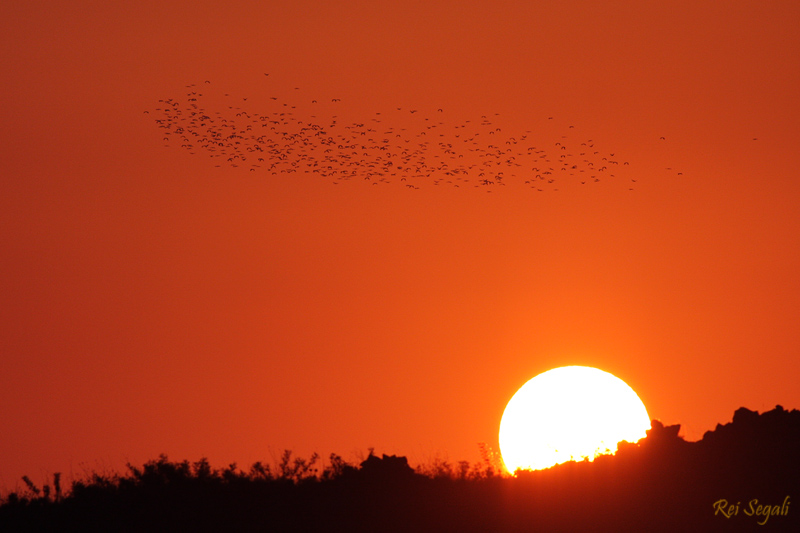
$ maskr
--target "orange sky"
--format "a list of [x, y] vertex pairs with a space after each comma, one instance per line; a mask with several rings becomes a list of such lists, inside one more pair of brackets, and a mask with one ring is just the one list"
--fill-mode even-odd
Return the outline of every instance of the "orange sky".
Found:
[[[553, 367], [579, 363], [609, 371], [636, 389], [652, 417], [680, 425], [689, 441], [729, 419], [736, 408], [800, 407], [797, 317], [800, 311], [800, 193], [795, 149], [800, 133], [800, 6], [795, 2], [545, 2], [451, 1], [387, 2], [103, 2], [7, 2], [0, 6], [2, 186], [0, 201], [0, 488], [13, 488], [24, 473], [33, 478], [143, 462], [165, 452], [177, 460], [206, 456], [216, 465], [269, 460], [286, 448], [301, 454], [337, 452], [350, 461], [369, 447], [423, 461], [435, 456], [475, 460], [479, 441], [496, 447], [499, 421], [506, 402], [528, 378]], [[153, 117], [160, 99], [184, 98], [189, 84], [207, 85], [214, 110], [229, 114], [221, 94], [266, 114], [274, 96], [304, 103], [295, 112], [306, 113], [313, 98], [345, 122], [363, 121], [379, 112], [399, 127], [413, 127], [395, 108], [413, 109], [451, 124], [488, 115], [507, 134], [528, 131], [548, 146], [564, 139], [588, 138], [631, 163], [622, 178], [584, 185], [564, 178], [560, 190], [533, 191], [521, 175], [493, 189], [422, 184], [419, 189], [354, 180], [337, 184], [313, 174], [247, 172], [165, 143]]]

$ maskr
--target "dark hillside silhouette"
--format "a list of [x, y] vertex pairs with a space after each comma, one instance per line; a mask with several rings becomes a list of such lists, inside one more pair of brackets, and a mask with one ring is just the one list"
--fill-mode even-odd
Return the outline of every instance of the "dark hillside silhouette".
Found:
[[235, 466], [214, 470], [206, 460], [174, 462], [163, 456], [140, 467], [130, 466], [126, 475], [94, 476], [75, 483], [63, 494], [57, 476], [51, 488], [38, 488], [26, 477], [27, 492], [7, 495], [0, 505], [0, 531], [511, 531], [800, 531], [800, 431], [800, 412], [779, 407], [762, 414], [741, 407], [734, 413], [733, 421], [706, 433], [700, 442], [687, 442], [679, 436], [680, 425], [666, 426], [657, 421], [639, 443], [620, 443], [617, 453], [587, 461], [567, 463], [542, 471], [519, 471], [516, 477], [500, 475], [489, 460], [480, 465], [439, 463], [413, 471], [404, 457], [371, 454], [359, 465], [349, 464], [333, 453], [320, 472], [317, 455], [306, 461], [286, 452], [276, 466], [255, 463], [246, 473]]

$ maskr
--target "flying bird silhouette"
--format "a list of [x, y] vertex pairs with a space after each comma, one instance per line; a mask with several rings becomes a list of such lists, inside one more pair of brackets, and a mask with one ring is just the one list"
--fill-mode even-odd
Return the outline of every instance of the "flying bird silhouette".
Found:
[[[552, 134], [531, 129], [517, 132], [500, 121], [498, 113], [480, 115], [480, 120], [446, 118], [441, 107], [430, 113], [413, 108], [394, 124], [393, 115], [375, 111], [371, 118], [329, 114], [334, 109], [316, 99], [310, 100], [316, 111], [312, 115], [276, 96], [271, 97], [264, 109], [244, 108], [253, 105], [247, 98], [242, 98], [243, 105], [216, 109], [190, 84], [185, 97], [160, 100], [161, 106], [154, 111], [156, 124], [167, 136], [174, 135], [182, 142], [174, 144], [195, 153], [205, 153], [215, 160], [226, 161], [232, 168], [251, 157], [264, 165], [252, 165], [248, 171], [285, 178], [301, 173], [327, 178], [336, 184], [357, 179], [376, 185], [401, 182], [416, 190], [423, 184], [479, 187], [493, 189], [519, 183], [538, 191], [563, 189], [565, 184], [585, 185], [601, 182], [596, 176], [582, 177], [597, 167], [607, 175], [606, 183], [619, 182], [620, 176], [608, 173], [602, 161], [617, 165], [616, 154], [599, 148], [590, 153], [577, 146], [594, 147], [592, 139], [581, 141], [565, 134], [556, 142], [558, 157], [544, 146], [553, 146]], [[578, 126], [573, 124], [561, 126], [556, 122], [552, 126], [564, 128], [563, 133]], [[331, 98], [331, 104], [341, 102], [340, 98]], [[398, 112], [407, 108], [394, 106]]]

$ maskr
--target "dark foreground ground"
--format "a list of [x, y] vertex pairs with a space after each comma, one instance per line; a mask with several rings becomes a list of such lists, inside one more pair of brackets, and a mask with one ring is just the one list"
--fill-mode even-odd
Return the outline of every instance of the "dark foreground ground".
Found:
[[95, 476], [75, 483], [63, 494], [57, 478], [51, 486], [36, 488], [30, 481], [24, 494], [9, 494], [0, 501], [0, 531], [107, 531], [111, 532], [202, 531], [724, 531], [800, 531], [800, 411], [778, 408], [761, 414], [742, 408], [736, 411], [733, 422], [706, 433], [702, 440], [691, 444], [678, 437], [678, 426], [664, 427], [655, 421], [646, 438], [635, 444], [623, 443], [616, 455], [599, 457], [593, 462], [569, 463], [540, 472], [519, 472], [517, 477], [499, 476], [489, 460], [484, 466], [439, 463], [422, 474], [411, 469], [403, 457], [371, 455], [359, 465], [350, 465], [331, 455], [330, 466], [317, 473], [314, 460], [292, 459], [288, 453], [273, 468], [257, 463], [247, 473], [234, 467], [213, 470], [206, 461], [176, 463], [162, 457], [139, 468], [131, 466], [125, 475]]

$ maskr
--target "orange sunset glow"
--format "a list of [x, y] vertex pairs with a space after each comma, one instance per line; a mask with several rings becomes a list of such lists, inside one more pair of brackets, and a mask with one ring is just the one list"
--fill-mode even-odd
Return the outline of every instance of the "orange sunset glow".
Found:
[[743, 406], [756, 411], [800, 407], [800, 221], [797, 143], [800, 138], [800, 3], [788, 1], [382, 1], [101, 2], [36, 0], [0, 5], [2, 145], [0, 168], [0, 494], [20, 487], [24, 474], [38, 483], [60, 471], [67, 480], [92, 470], [113, 470], [159, 457], [207, 459], [214, 465], [274, 460], [285, 450], [361, 461], [369, 451], [406, 457], [412, 466], [436, 459], [476, 461], [486, 449], [500, 453], [499, 425], [508, 402], [527, 381], [551, 369], [569, 366], [595, 367], [616, 377], [638, 394], [649, 418], [680, 425], [681, 438], [696, 442]]

